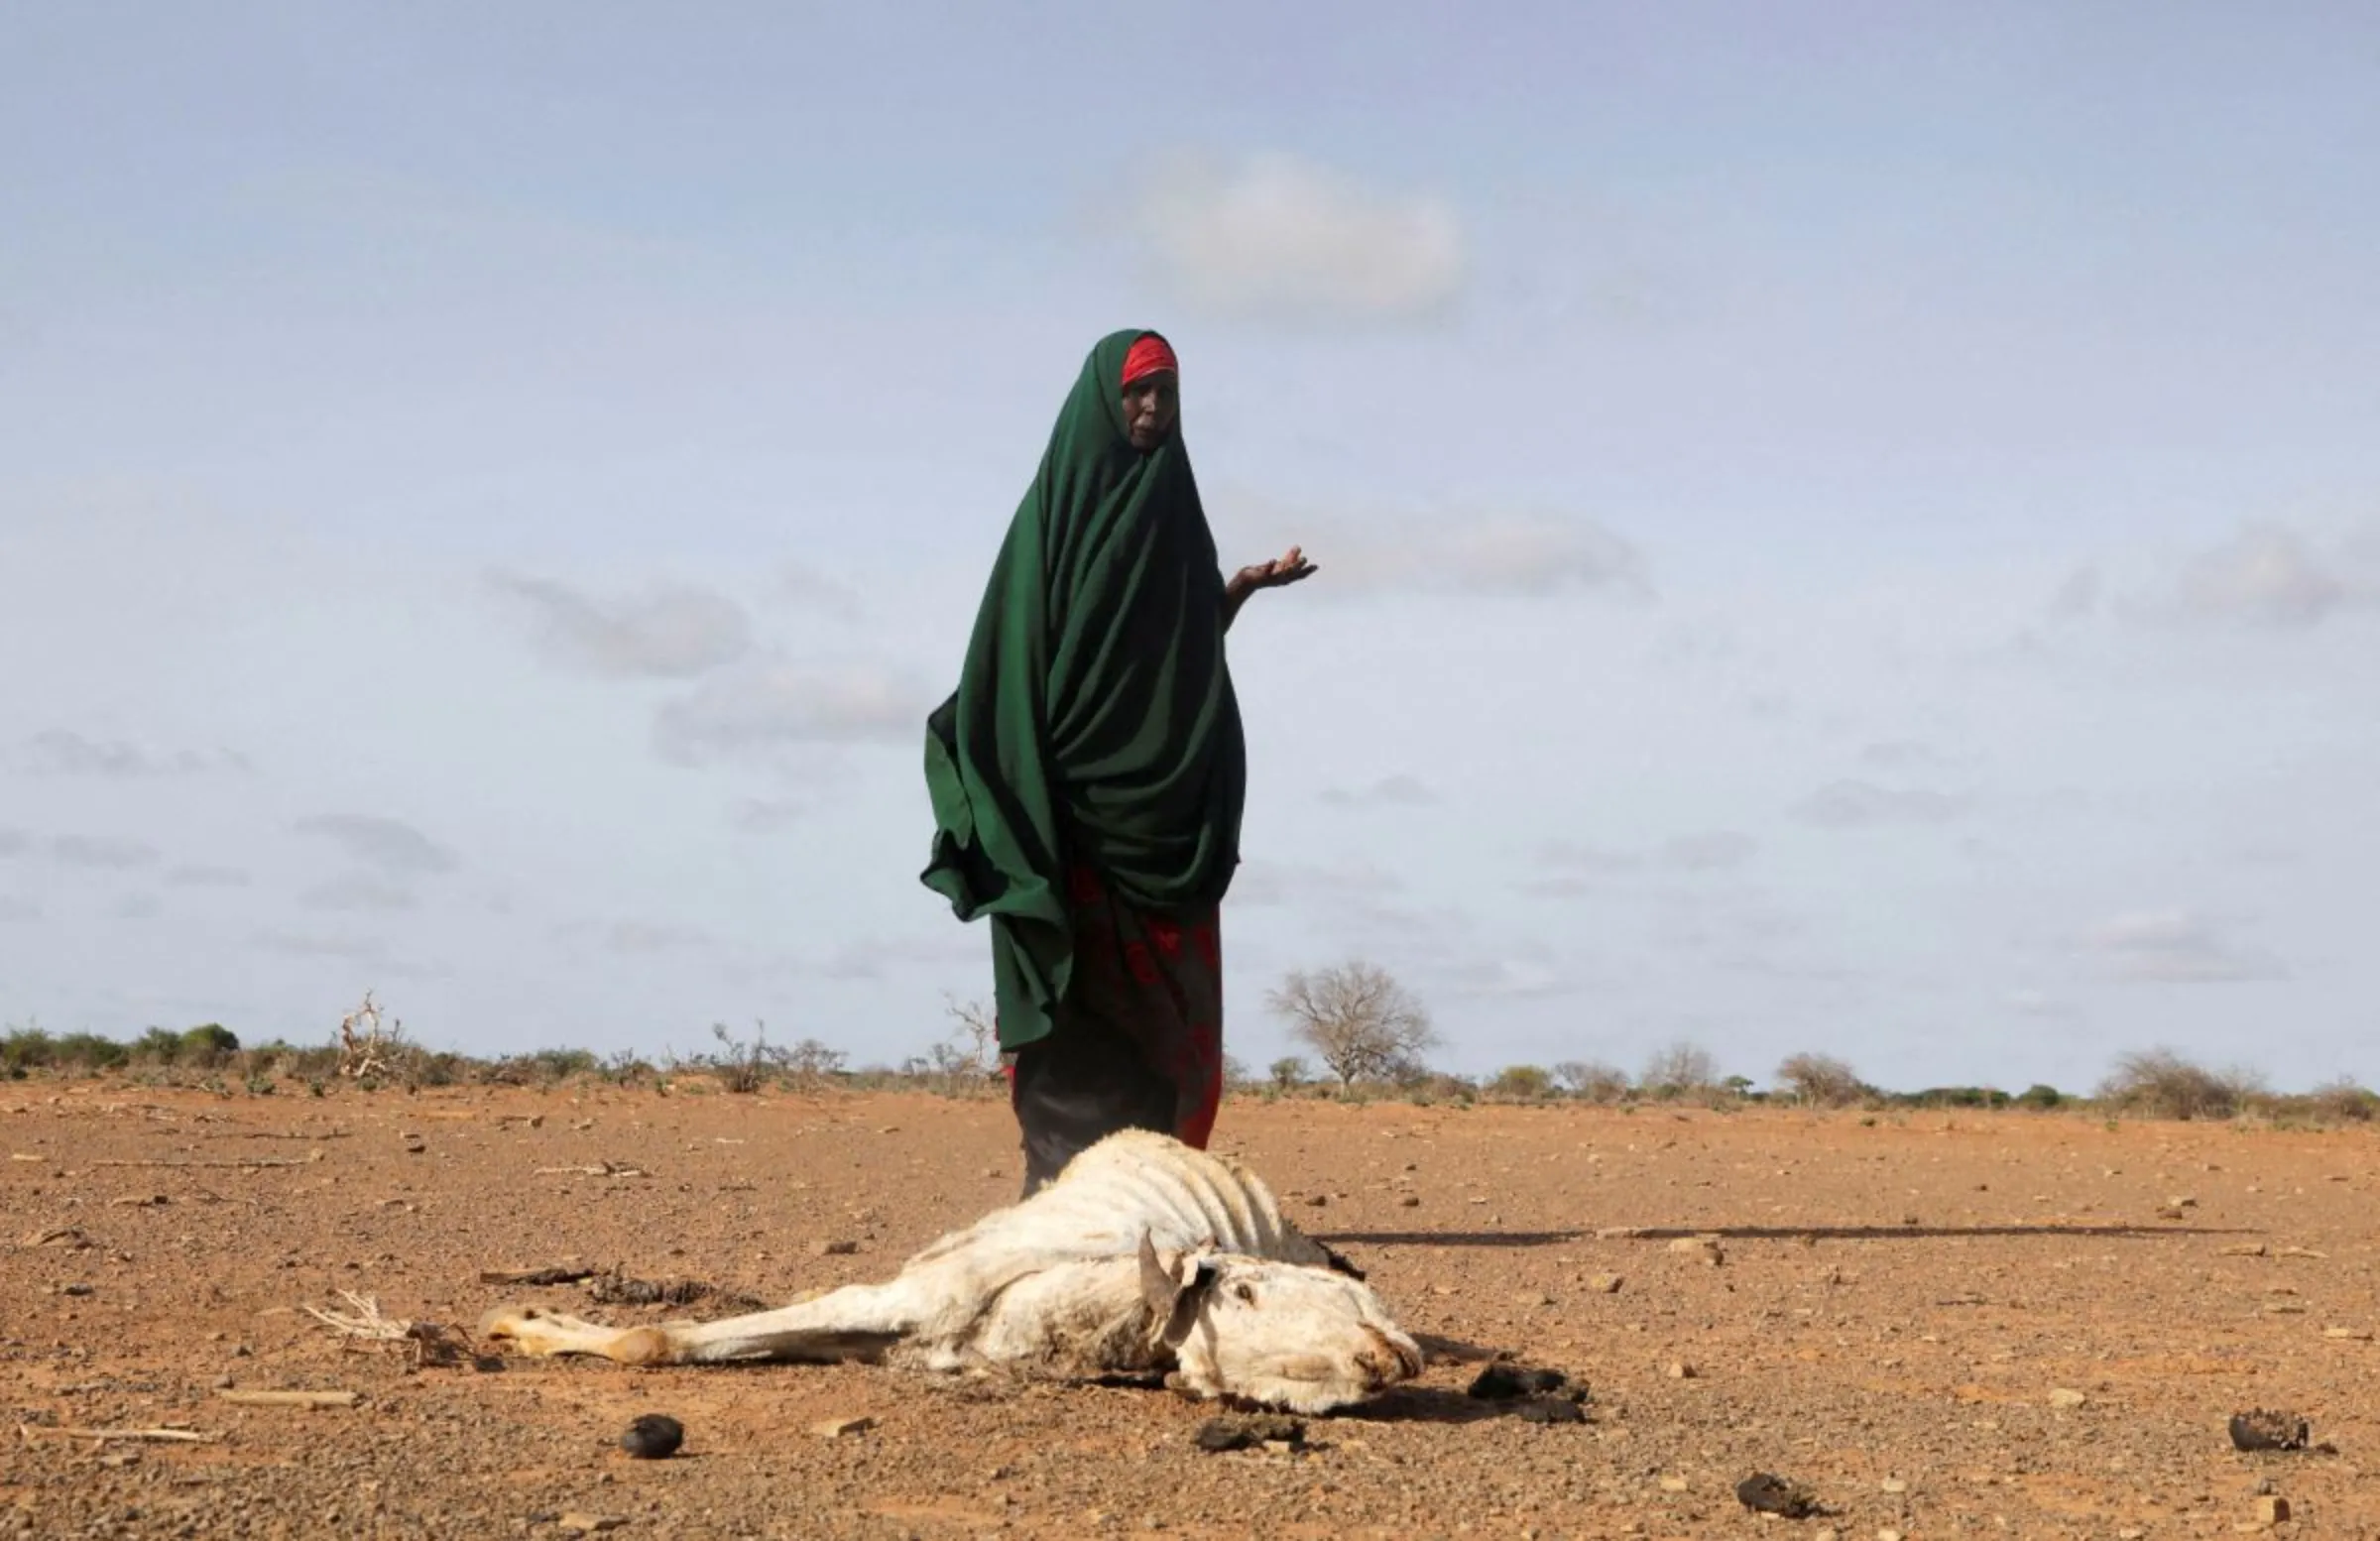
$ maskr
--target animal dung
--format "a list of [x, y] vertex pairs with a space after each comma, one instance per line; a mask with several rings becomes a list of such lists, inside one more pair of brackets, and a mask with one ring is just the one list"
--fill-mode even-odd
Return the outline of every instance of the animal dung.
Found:
[[1586, 1412], [1576, 1401], [1555, 1397], [1538, 1397], [1523, 1402], [1514, 1410], [1514, 1415], [1522, 1421], [1547, 1425], [1584, 1423], [1588, 1421]]
[[1790, 1519], [1806, 1518], [1820, 1510], [1816, 1500], [1806, 1489], [1787, 1480], [1765, 1472], [1756, 1472], [1735, 1484], [1735, 1496], [1747, 1509], [1761, 1513], [1772, 1513]]
[[2264, 1409], [2252, 1409], [2231, 1415], [2227, 1430], [2235, 1449], [2244, 1452], [2269, 1451], [2296, 1451], [2306, 1449], [2312, 1435], [2309, 1421], [2288, 1412]]
[[1278, 1414], [1225, 1415], [1210, 1419], [1200, 1426], [1194, 1438], [1198, 1448], [1209, 1453], [1224, 1453], [1271, 1443], [1303, 1446], [1306, 1428], [1300, 1419]]
[[646, 1460], [665, 1459], [677, 1451], [683, 1442], [683, 1427], [677, 1420], [664, 1414], [650, 1413], [637, 1417], [618, 1441], [620, 1447], [635, 1459]]
[[1481, 1371], [1468, 1388], [1467, 1395], [1475, 1399], [1505, 1400], [1560, 1391], [1569, 1383], [1566, 1372], [1549, 1368], [1531, 1367], [1499, 1362], [1490, 1363]]

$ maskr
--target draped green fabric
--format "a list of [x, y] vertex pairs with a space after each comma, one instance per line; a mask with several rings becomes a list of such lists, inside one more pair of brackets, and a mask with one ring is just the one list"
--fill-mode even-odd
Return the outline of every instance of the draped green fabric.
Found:
[[1128, 902], [1162, 914], [1219, 902], [1235, 871], [1246, 784], [1245, 744], [1225, 654], [1222, 577], [1179, 425], [1149, 453], [1134, 451], [1125, 431], [1121, 383], [1125, 353], [1145, 330], [1112, 332], [1093, 348], [1059, 415], [1033, 482], [1016, 510], [986, 586], [955, 692], [928, 717], [924, 769], [937, 828], [922, 883], [948, 898], [961, 921], [991, 917], [1001, 1046], [1013, 1049], [1046, 1036], [1073, 974], [1067, 900], [1068, 871], [1079, 864]]

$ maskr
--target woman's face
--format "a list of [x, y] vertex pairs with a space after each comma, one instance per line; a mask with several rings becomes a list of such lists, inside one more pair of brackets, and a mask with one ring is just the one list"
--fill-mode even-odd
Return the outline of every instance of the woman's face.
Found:
[[1140, 377], [1125, 387], [1123, 394], [1124, 416], [1129, 440], [1136, 451], [1147, 452], [1162, 443], [1170, 433], [1178, 415], [1178, 378], [1172, 370], [1160, 370]]

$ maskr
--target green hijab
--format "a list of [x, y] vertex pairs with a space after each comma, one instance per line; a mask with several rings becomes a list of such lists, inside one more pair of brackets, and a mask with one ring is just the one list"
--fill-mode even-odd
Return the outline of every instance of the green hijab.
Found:
[[1078, 863], [1130, 904], [1175, 913], [1220, 901], [1235, 870], [1247, 774], [1242, 725], [1225, 655], [1222, 576], [1178, 422], [1156, 449], [1139, 454], [1127, 438], [1121, 396], [1124, 358], [1144, 330], [1124, 329], [1100, 339], [1060, 411], [1033, 482], [1016, 510], [986, 586], [955, 692], [927, 720], [924, 771], [937, 827], [923, 884], [948, 898], [961, 921], [991, 916], [1001, 1047], [1013, 1049], [1047, 1036], [1073, 972], [1066, 872]]

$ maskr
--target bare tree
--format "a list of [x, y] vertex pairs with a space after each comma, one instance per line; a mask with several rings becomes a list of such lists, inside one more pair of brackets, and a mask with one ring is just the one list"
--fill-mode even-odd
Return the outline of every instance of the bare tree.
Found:
[[1837, 1057], [1813, 1053], [1798, 1053], [1785, 1059], [1775, 1071], [1776, 1079], [1797, 1102], [1829, 1107], [1840, 1107], [1858, 1102], [1871, 1092], [1848, 1063]]
[[1422, 1052], [1440, 1041], [1421, 1003], [1382, 969], [1359, 959], [1314, 973], [1293, 970], [1266, 999], [1271, 1010], [1290, 1021], [1293, 1036], [1313, 1050], [1345, 1088], [1358, 1080], [1392, 1076], [1417, 1063]]
[[1648, 1094], [1659, 1097], [1684, 1097], [1709, 1091], [1719, 1084], [1718, 1064], [1709, 1051], [1689, 1041], [1679, 1040], [1659, 1049], [1649, 1058], [1640, 1078], [1640, 1087]]
[[954, 1043], [965, 1046], [951, 1068], [961, 1072], [988, 1076], [998, 1072], [1001, 1064], [997, 1015], [994, 1008], [977, 1000], [963, 1004], [946, 996], [946, 1013], [957, 1023], [951, 1036]]

